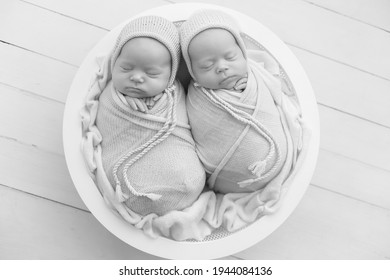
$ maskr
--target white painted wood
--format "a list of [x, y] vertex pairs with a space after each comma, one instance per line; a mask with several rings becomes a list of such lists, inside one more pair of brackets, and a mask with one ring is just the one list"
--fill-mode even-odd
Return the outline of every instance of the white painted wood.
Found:
[[[316, 6], [303, 1], [273, 0], [275, 1], [263, 0], [254, 1], [250, 0], [235, 1], [233, 0], [216, 0], [212, 1], [200, 0], [196, 2], [202, 2], [219, 5], [236, 10], [256, 19], [269, 28], [287, 43], [358, 68], [371, 73], [390, 79], [390, 68], [385, 58], [389, 57], [388, 50], [390, 47], [390, 34], [384, 31], [360, 22]], [[193, 2], [190, 0], [173, 0], [178, 3]]]
[[334, 11], [341, 14], [386, 30], [390, 32], [390, 2], [387, 0], [345, 0], [341, 1], [335, 0], [305, 0], [305, 1]]
[[373, 204], [390, 210], [390, 171], [374, 167], [365, 163], [347, 158], [338, 154], [321, 149], [319, 155], [316, 170], [312, 180], [312, 184], [340, 194]]
[[[0, 259], [25, 259], [41, 259], [45, 260], [56, 259], [88, 259], [95, 260], [99, 259], [138, 260], [159, 259], [158, 257], [150, 255], [134, 248], [122, 242], [103, 227], [90, 213], [69, 207], [44, 199], [32, 196], [0, 185]], [[220, 259], [239, 259], [232, 255]]]
[[98, 26], [110, 30], [130, 17], [150, 8], [170, 4], [170, 1], [160, 0], [136, 1], [127, 1], [119, 0], [103, 1], [83, 0], [79, 1], [73, 0], [68, 1], [54, 0], [27, 0], [26, 2], [69, 16]]
[[1, 200], [0, 207], [0, 259], [154, 259], [157, 258], [133, 248], [122, 242], [110, 233], [89, 213], [40, 198], [34, 197], [21, 192], [0, 186], [0, 196]]
[[377, 77], [322, 57], [314, 55], [308, 52], [292, 47], [294, 53], [300, 61], [304, 68], [312, 84], [316, 97], [318, 103], [349, 113], [385, 126], [390, 127], [390, 81], [383, 79]]
[[65, 103], [70, 85], [77, 70], [77, 68], [68, 64], [54, 60], [27, 50], [22, 49], [2, 43], [0, 43], [0, 83], [6, 84], [27, 91]]
[[44, 197], [65, 204], [82, 209], [87, 210], [87, 208], [80, 198], [69, 175], [64, 156], [43, 151], [35, 147], [22, 144], [16, 141], [0, 138], [0, 185], [4, 185], [8, 187], [20, 190], [40, 197]]
[[[390, 70], [384, 58], [389, 56], [387, 50], [390, 49], [390, 34], [366, 24], [353, 20], [303, 1], [265, 0], [258, 1], [248, 0], [241, 1], [225, 0], [216, 0], [212, 2], [244, 13], [258, 20], [267, 26], [286, 42], [293, 45], [347, 64], [380, 76], [390, 79]], [[10, 11], [9, 3], [0, 13], [1, 22], [4, 27], [0, 35], [5, 40], [65, 61], [78, 65], [87, 52], [105, 32], [100, 29], [38, 7], [24, 2], [12, 2], [13, 8], [18, 10], [18, 14], [10, 18], [6, 13]], [[96, 13], [98, 18], [106, 16], [106, 11], [97, 8], [86, 11], [90, 14]], [[116, 8], [120, 11], [128, 7], [119, 4]], [[19, 36], [24, 32], [28, 33], [28, 36]], [[7, 4], [11, 0], [5, 0]], [[45, 24], [50, 21], [50, 25]]]
[[390, 255], [390, 215], [390, 211], [338, 195], [331, 192], [310, 186], [302, 201], [290, 218], [269, 237], [247, 250], [234, 255], [246, 259], [362, 259], [388, 259]]
[[0, 36], [1, 40], [50, 57], [75, 65], [79, 65], [87, 53], [99, 40], [107, 31], [95, 27], [59, 14], [40, 8], [24, 2], [8, 0], [2, 0], [2, 6], [0, 10]]
[[62, 121], [64, 105], [60, 103], [34, 95], [12, 87], [0, 84], [0, 136], [4, 136], [10, 138], [15, 139], [22, 143], [35, 146], [41, 149], [63, 155], [62, 136]]
[[390, 171], [390, 129], [385, 127], [379, 126], [367, 121], [356, 118], [335, 110], [320, 106], [319, 108], [321, 127], [321, 148], [344, 156], [353, 159]]

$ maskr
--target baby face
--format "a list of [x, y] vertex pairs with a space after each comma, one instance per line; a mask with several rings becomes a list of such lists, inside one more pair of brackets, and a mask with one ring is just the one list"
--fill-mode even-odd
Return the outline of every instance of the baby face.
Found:
[[125, 95], [136, 98], [142, 98], [155, 96], [167, 88], [171, 72], [171, 57], [167, 48], [156, 40], [144, 37], [140, 37], [129, 40], [123, 47], [113, 67], [112, 78], [114, 86], [119, 92]]
[[204, 87], [212, 89], [232, 89], [238, 80], [247, 76], [247, 62], [240, 48], [231, 33], [222, 29], [208, 29], [195, 36], [190, 42], [188, 51], [195, 80]]

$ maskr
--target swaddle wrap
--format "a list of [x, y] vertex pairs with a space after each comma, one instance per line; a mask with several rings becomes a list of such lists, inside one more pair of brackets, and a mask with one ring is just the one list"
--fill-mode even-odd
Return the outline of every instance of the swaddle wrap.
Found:
[[[185, 108], [185, 98], [183, 89], [179, 82], [174, 83], [176, 90], [172, 92], [172, 97], [168, 93], [164, 94], [147, 114], [133, 110], [120, 99], [120, 93], [116, 91], [110, 82], [99, 98], [99, 108], [96, 123], [102, 137], [102, 155], [103, 167], [112, 186], [116, 186], [118, 199], [124, 201], [129, 208], [142, 215], [153, 214], [162, 215], [172, 210], [181, 210], [189, 206], [196, 200], [203, 188], [205, 178], [203, 169], [196, 155]], [[177, 121], [172, 133], [154, 147], [149, 150], [139, 159], [126, 169], [126, 164], [135, 159], [142, 153], [143, 149], [133, 153], [125, 159], [124, 155], [136, 150], [154, 137], [166, 124], [166, 120], [171, 117], [170, 113]], [[118, 190], [118, 182], [115, 177], [119, 180], [120, 188]], [[176, 106], [172, 106], [172, 102], [177, 102]], [[129, 184], [135, 191], [128, 188]], [[123, 157], [124, 161], [120, 162]]]
[[[111, 90], [111, 62], [112, 56], [108, 54], [96, 58], [95, 75], [93, 79], [83, 107], [81, 111], [81, 117], [83, 132], [81, 148], [84, 159], [91, 176], [95, 182], [104, 200], [113, 212], [130, 224], [139, 229], [143, 230], [145, 234], [151, 237], [163, 236], [177, 240], [194, 239], [200, 240], [211, 233], [212, 229], [202, 218], [204, 215], [206, 202], [211, 192], [201, 194], [195, 202], [184, 210], [173, 210], [161, 215], [154, 213], [143, 215], [134, 211], [126, 201], [118, 198], [118, 193], [113, 181], [113, 175], [108, 173], [102, 165], [112, 166], [116, 159], [106, 160], [103, 165], [103, 143], [107, 140], [103, 136], [110, 132], [110, 124], [99, 129], [97, 125], [98, 114], [109, 111], [110, 118], [117, 119], [124, 118], [120, 121], [128, 121], [130, 115], [134, 114], [139, 117], [131, 118], [134, 122], [129, 122], [127, 127], [136, 125], [143, 129], [145, 124], [150, 125], [148, 129], [154, 133], [163, 125], [164, 118], [167, 114], [166, 109], [167, 101], [163, 99], [155, 104], [152, 111], [156, 116], [133, 111], [125, 104], [117, 94]], [[197, 157], [192, 139], [189, 135], [189, 128], [185, 108], [183, 90], [179, 84], [175, 82], [178, 102], [176, 108], [177, 124], [169, 137], [159, 144], [167, 143], [165, 145], [179, 144], [173, 150], [182, 150], [184, 154], [174, 153], [168, 155], [174, 162], [168, 162], [164, 169], [174, 164], [174, 174], [164, 174], [158, 170], [164, 182], [171, 179], [173, 184], [179, 180], [183, 181], [180, 187], [185, 190], [184, 183], [190, 183], [191, 194], [202, 191], [205, 181], [205, 175], [202, 165]], [[146, 172], [153, 162], [147, 161], [145, 157], [144, 161], [135, 162], [142, 164], [145, 169], [141, 172]], [[162, 190], [153, 190], [156, 195], [160, 194], [164, 207], [172, 207], [173, 203], [164, 204]], [[195, 179], [191, 183], [191, 177], [187, 180], [183, 179], [185, 175], [175, 176], [182, 171], [186, 174], [192, 174]], [[111, 151], [105, 151], [105, 159], [110, 153], [114, 159], [116, 154]], [[153, 148], [145, 155], [151, 157], [159, 154], [153, 155]], [[151, 211], [147, 203], [143, 211], [147, 212]], [[173, 189], [170, 184], [165, 191], [169, 193]], [[146, 178], [139, 178], [139, 174], [135, 174], [137, 180], [141, 181]], [[116, 137], [108, 137], [109, 141], [114, 142]], [[152, 176], [145, 179], [149, 181], [156, 178]], [[130, 180], [133, 169], [129, 167], [130, 176]], [[146, 193], [149, 191], [144, 189], [140, 191]], [[134, 199], [144, 198], [135, 196]], [[121, 156], [118, 150], [117, 157]], [[180, 196], [182, 191], [175, 195]], [[115, 135], [122, 134], [118, 131]], [[102, 101], [107, 105], [101, 105]], [[103, 134], [100, 130], [106, 130]], [[146, 121], [141, 119], [147, 117]], [[139, 206], [144, 207], [140, 202]], [[125, 133], [129, 137], [134, 137]], [[189, 159], [193, 163], [188, 163]], [[180, 164], [185, 164], [181, 168]], [[194, 175], [198, 172], [198, 176]]]
[[217, 90], [206, 89], [193, 82], [188, 89], [187, 108], [193, 135], [196, 142], [198, 154], [210, 177], [208, 181], [210, 187], [222, 193], [239, 192], [248, 192], [261, 189], [275, 176], [279, 173], [286, 159], [287, 148], [286, 135], [283, 129], [281, 117], [273, 98], [258, 69], [260, 66], [249, 60], [248, 82], [245, 90], [241, 93], [223, 89]]

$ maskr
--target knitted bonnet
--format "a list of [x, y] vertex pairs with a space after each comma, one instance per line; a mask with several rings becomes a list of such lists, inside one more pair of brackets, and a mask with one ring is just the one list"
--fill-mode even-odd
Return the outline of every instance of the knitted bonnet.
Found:
[[193, 78], [194, 76], [192, 71], [191, 62], [188, 51], [191, 40], [197, 35], [203, 31], [214, 28], [218, 28], [223, 29], [231, 33], [235, 39], [237, 44], [241, 49], [245, 58], [247, 58], [246, 50], [244, 42], [240, 34], [240, 30], [238, 25], [236, 21], [230, 16], [220, 11], [216, 10], [199, 10], [193, 14], [181, 25], [180, 30], [180, 42], [184, 59], [187, 65], [190, 74]]
[[167, 19], [157, 16], [142, 16], [144, 17], [137, 18], [131, 21], [126, 25], [125, 25], [117, 39], [112, 55], [111, 64], [111, 70], [113, 69], [115, 62], [120, 54], [122, 47], [131, 39], [139, 37], [148, 37], [156, 40], [163, 44], [168, 50], [171, 56], [171, 74], [169, 80], [168, 86], [172, 86], [174, 82], [178, 68], [180, 57], [180, 46], [178, 30], [174, 24]]

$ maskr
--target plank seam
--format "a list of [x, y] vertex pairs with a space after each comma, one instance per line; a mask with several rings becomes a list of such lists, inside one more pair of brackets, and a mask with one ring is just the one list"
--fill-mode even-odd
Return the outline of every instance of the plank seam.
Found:
[[381, 76], [377, 74], [373, 73], [370, 72], [352, 65], [346, 63], [338, 60], [315, 52], [304, 48], [293, 44], [291, 43], [285, 42], [286, 44], [290, 46], [307, 52], [329, 60], [354, 69], [378, 78], [388, 81], [390, 81], [390, 79], [386, 77]]
[[20, 49], [36, 54], [43, 57], [49, 58], [62, 63], [72, 66], [76, 68], [80, 67], [79, 66], [59, 59], [54, 57], [49, 56], [26, 48], [3, 40], [0, 40], [0, 43], [3, 43]]
[[332, 190], [325, 188], [327, 187], [322, 187], [318, 185], [311, 183], [310, 185], [317, 188], [342, 196], [365, 204], [379, 208], [383, 210], [390, 211], [390, 208], [388, 208], [378, 205], [377, 204], [362, 200], [358, 198], [350, 196], [346, 194], [342, 193]]
[[381, 167], [381, 166], [374, 165], [366, 162], [364, 162], [355, 158], [352, 158], [342, 154], [338, 153], [334, 151], [329, 150], [322, 147], [319, 149], [327, 152], [332, 153], [335, 155], [346, 158], [347, 159], [363, 164], [376, 169], [379, 169], [386, 172], [390, 172], [390, 170], [386, 168]]
[[42, 199], [58, 204], [78, 210], [82, 211], [86, 213], [93, 214], [88, 210], [86, 210], [72, 205], [61, 202], [45, 197], [39, 195], [15, 188], [0, 183], [0, 187], [2, 187], [18, 192], [38, 198]]
[[16, 138], [11, 137], [3, 135], [0, 134], [0, 139], [3, 139], [8, 141], [17, 143], [18, 144], [29, 147], [33, 147], [35, 149], [39, 150], [39, 151], [47, 153], [64, 158], [64, 154], [60, 154], [56, 152], [49, 150], [47, 150], [38, 145], [21, 141]]
[[49, 9], [45, 7], [40, 6], [36, 4], [23, 0], [18, 0], [26, 4], [28, 4], [35, 7], [42, 9], [46, 11], [52, 12], [54, 13], [70, 19], [87, 24], [88, 25], [101, 29], [101, 30], [110, 31], [110, 30], [105, 28], [88, 22], [65, 14]]
[[0, 85], [14, 89], [25, 94], [26, 95], [30, 95], [37, 98], [38, 99], [40, 99], [53, 102], [58, 103], [62, 105], [65, 105], [65, 102], [63, 101], [48, 97], [32, 91], [24, 89], [19, 88], [13, 85], [6, 83], [0, 81]]
[[344, 111], [335, 107], [333, 107], [329, 105], [327, 105], [321, 102], [317, 102], [317, 104], [322, 106], [339, 112], [342, 113], [346, 114], [350, 116], [355, 117], [362, 120], [373, 124], [376, 125], [380, 126], [384, 128], [390, 129], [390, 126], [388, 126], [366, 118], [360, 116], [346, 111]]
[[302, 0], [302, 1], [312, 5], [334, 13], [352, 20], [365, 24], [374, 28], [376, 28], [383, 31], [387, 33], [390, 33], [390, 30], [388, 30], [379, 26], [375, 25], [365, 21], [359, 19], [342, 13], [331, 9], [316, 3], [306, 0]]

